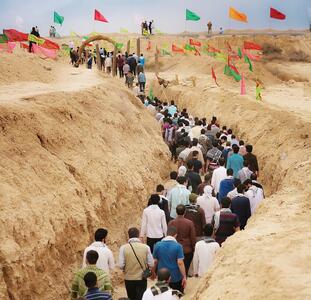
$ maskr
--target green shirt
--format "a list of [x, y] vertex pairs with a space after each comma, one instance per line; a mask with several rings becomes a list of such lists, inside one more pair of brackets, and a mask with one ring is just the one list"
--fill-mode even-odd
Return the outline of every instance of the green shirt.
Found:
[[110, 292], [112, 291], [112, 287], [111, 282], [109, 276], [106, 272], [101, 269], [97, 268], [96, 265], [89, 265], [84, 268], [83, 268], [76, 272], [73, 281], [71, 291], [71, 299], [77, 299], [77, 298], [85, 295], [87, 291], [87, 287], [85, 285], [84, 281], [84, 277], [88, 272], [92, 272], [96, 274], [97, 278], [97, 285], [100, 291], [106, 291]]

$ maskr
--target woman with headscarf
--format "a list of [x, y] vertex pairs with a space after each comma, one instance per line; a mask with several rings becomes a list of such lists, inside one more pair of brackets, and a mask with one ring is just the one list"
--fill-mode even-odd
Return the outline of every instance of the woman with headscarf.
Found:
[[185, 166], [180, 166], [178, 170], [178, 177], [181, 177], [186, 175], [187, 169]]
[[207, 224], [212, 222], [213, 215], [220, 209], [220, 206], [218, 200], [212, 195], [213, 189], [210, 185], [206, 185], [204, 188], [204, 193], [203, 195], [198, 197], [197, 200], [197, 204], [204, 210], [205, 214], [206, 222]]

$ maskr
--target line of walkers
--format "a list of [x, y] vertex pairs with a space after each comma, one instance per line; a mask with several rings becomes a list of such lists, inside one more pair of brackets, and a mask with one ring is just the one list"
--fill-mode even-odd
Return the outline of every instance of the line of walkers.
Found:
[[[177, 164], [176, 171], [170, 172], [169, 178], [165, 183], [157, 185], [154, 193], [150, 196], [142, 215], [141, 228], [129, 228], [127, 243], [120, 248], [118, 265], [123, 271], [127, 296], [129, 300], [170, 299], [182, 298], [189, 276], [202, 277], [207, 272], [223, 242], [237, 231], [245, 229], [249, 218], [254, 214], [259, 204], [264, 198], [263, 186], [257, 181], [259, 174], [257, 158], [252, 152], [252, 145], [244, 145], [244, 141], [238, 139], [232, 130], [220, 125], [216, 117], [212, 117], [209, 123], [206, 118], [200, 119], [189, 115], [186, 109], [179, 111], [173, 101], [169, 104], [156, 99], [152, 100], [147, 98], [143, 103], [154, 114], [155, 118], [161, 125], [163, 138], [169, 147], [172, 158]], [[106, 244], [107, 230], [102, 228], [95, 231], [95, 242], [85, 249], [82, 268], [75, 275], [72, 287], [72, 299], [112, 299], [112, 289], [109, 274], [115, 267], [113, 254]], [[147, 289], [147, 278], [157, 279], [156, 283]]]

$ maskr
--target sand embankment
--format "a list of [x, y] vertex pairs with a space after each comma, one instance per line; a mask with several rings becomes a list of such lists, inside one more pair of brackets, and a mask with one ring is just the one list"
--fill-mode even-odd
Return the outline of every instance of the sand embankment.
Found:
[[[48, 92], [39, 83], [28, 82], [28, 86], [33, 92], [22, 98], [24, 83], [16, 87], [16, 95], [13, 88], [6, 101], [0, 87], [1, 168], [0, 217], [1, 230], [0, 261], [0, 299], [67, 299], [73, 272], [80, 264], [83, 249], [92, 239], [94, 230], [100, 226], [107, 227], [109, 231], [109, 243], [115, 252], [126, 239], [126, 231], [130, 225], [137, 225], [148, 194], [153, 191], [160, 178], [168, 176], [167, 149], [162, 141], [158, 127], [139, 101], [120, 85], [118, 80], [111, 79], [94, 82], [93, 71], [85, 70], [74, 70], [68, 66], [67, 76], [63, 77], [62, 82], [50, 81]], [[89, 81], [89, 88], [72, 82]], [[63, 86], [70, 86], [72, 91], [64, 90]], [[53, 67], [57, 72], [58, 65], [54, 62]], [[42, 78], [42, 74], [32, 74]], [[73, 71], [78, 74], [70, 75]]]

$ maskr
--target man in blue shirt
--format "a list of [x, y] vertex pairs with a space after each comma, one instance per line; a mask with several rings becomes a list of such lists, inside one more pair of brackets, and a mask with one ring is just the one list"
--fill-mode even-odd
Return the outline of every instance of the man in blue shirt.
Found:
[[218, 199], [220, 203], [223, 198], [227, 197], [227, 195], [230, 191], [234, 190], [235, 186], [234, 185], [233, 170], [231, 169], [227, 169], [227, 178], [222, 180], [220, 183], [218, 198]]
[[186, 274], [184, 262], [184, 257], [182, 245], [176, 241], [177, 233], [177, 229], [173, 226], [169, 226], [167, 232], [167, 236], [161, 241], [156, 244], [153, 252], [154, 260], [153, 274], [155, 274], [157, 269], [167, 268], [171, 273], [171, 277], [169, 285], [172, 289], [178, 290], [183, 293], [184, 289], [186, 285]]
[[96, 287], [97, 283], [97, 277], [95, 273], [93, 272], [89, 272], [84, 276], [84, 280], [85, 284], [88, 289], [88, 290], [85, 296], [83, 297], [87, 300], [112, 300], [112, 298], [110, 294], [100, 291], [98, 287]]
[[243, 168], [243, 164], [244, 160], [242, 156], [239, 153], [238, 155], [239, 150], [239, 146], [235, 144], [233, 145], [232, 146], [233, 154], [228, 158], [227, 163], [227, 169], [231, 168], [232, 170], [233, 168], [233, 176], [236, 178], [238, 178], [238, 172]]

